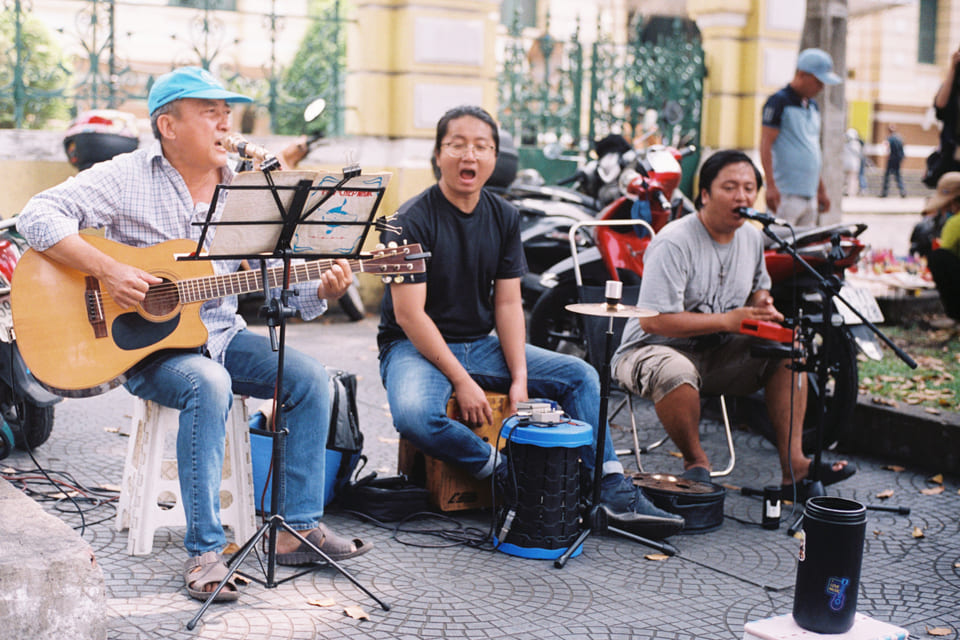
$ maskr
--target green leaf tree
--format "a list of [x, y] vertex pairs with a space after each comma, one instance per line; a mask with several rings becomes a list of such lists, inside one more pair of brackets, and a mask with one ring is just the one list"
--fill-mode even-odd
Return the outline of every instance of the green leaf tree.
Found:
[[67, 120], [70, 115], [69, 103], [64, 94], [69, 84], [71, 73], [65, 64], [62, 52], [43, 23], [20, 12], [7, 10], [0, 14], [0, 128], [20, 128], [41, 129], [52, 119]]
[[283, 75], [282, 85], [277, 91], [278, 101], [273, 120], [273, 131], [278, 134], [296, 135], [304, 132], [303, 109], [314, 99], [320, 97], [326, 99], [327, 107], [323, 114], [308, 125], [308, 133], [328, 133], [336, 128], [338, 106], [342, 104], [340, 96], [342, 89], [342, 70], [345, 66], [345, 47], [341, 21], [338, 12], [339, 2], [328, 1], [314, 3], [311, 13], [316, 17], [304, 36], [296, 55]]

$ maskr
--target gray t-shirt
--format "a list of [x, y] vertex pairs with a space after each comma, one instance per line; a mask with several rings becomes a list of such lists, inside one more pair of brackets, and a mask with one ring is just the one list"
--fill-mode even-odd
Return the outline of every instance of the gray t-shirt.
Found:
[[[771, 281], [764, 263], [762, 232], [748, 223], [737, 230], [732, 241], [724, 245], [713, 240], [697, 215], [693, 213], [667, 225], [651, 242], [644, 255], [644, 272], [637, 305], [666, 314], [682, 312], [721, 313], [744, 306], [753, 291], [770, 288]], [[620, 347], [614, 355], [612, 367], [630, 350], [642, 344], [664, 344], [683, 349], [696, 349], [698, 344], [710, 344], [702, 338], [669, 338], [645, 333], [636, 318], [631, 318], [626, 324]]]

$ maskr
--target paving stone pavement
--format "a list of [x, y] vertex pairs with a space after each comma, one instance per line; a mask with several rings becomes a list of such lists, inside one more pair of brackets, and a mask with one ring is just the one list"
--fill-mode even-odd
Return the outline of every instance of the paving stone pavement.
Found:
[[[724, 526], [715, 532], [671, 538], [680, 554], [662, 562], [645, 559], [654, 550], [619, 537], [590, 536], [581, 555], [559, 570], [549, 561], [524, 559], [422, 535], [394, 533], [333, 510], [324, 518], [334, 529], [375, 541], [372, 552], [344, 563], [355, 577], [391, 606], [385, 612], [334, 570], [324, 567], [268, 590], [255, 582], [245, 587], [239, 602], [212, 605], [193, 632], [185, 626], [200, 606], [185, 593], [181, 578], [183, 528], [158, 529], [151, 556], [134, 557], [126, 555], [126, 532], [116, 532], [109, 506], [87, 512], [83, 536], [94, 550], [106, 577], [110, 640], [149, 638], [259, 639], [356, 638], [413, 640], [418, 638], [641, 639], [742, 638], [744, 622], [791, 612], [799, 542], [785, 534], [787, 519], [777, 532], [760, 529], [761, 500], [727, 491]], [[882, 469], [887, 461], [846, 454], [861, 468], [858, 474], [828, 492], [872, 504], [881, 490], [894, 489], [892, 502], [912, 508], [911, 516], [869, 511], [858, 611], [906, 628], [913, 637], [927, 637], [926, 628], [947, 627], [955, 639], [960, 631], [960, 479], [946, 476], [942, 495], [921, 495], [930, 475], [909, 469], [899, 473]], [[316, 323], [290, 323], [287, 344], [319, 357], [325, 364], [359, 374], [360, 417], [371, 467], [387, 475], [395, 471], [397, 441], [378, 374], [375, 346], [376, 317], [350, 324], [335, 310]], [[130, 420], [132, 399], [122, 388], [94, 398], [66, 400], [57, 407], [53, 436], [35, 455], [44, 467], [68, 471], [83, 485], [119, 484], [128, 439], [115, 432]], [[778, 481], [775, 449], [757, 434], [736, 431], [737, 465], [727, 484], [761, 486]], [[681, 464], [667, 444], [645, 458], [646, 470], [678, 472]], [[721, 426], [706, 420], [703, 438], [716, 464], [725, 461]], [[649, 405], [638, 408], [643, 439], [654, 440], [663, 433]], [[489, 531], [489, 514], [481, 511], [454, 517], [462, 526]], [[44, 505], [75, 526], [80, 520], [69, 505]], [[4, 461], [4, 466], [31, 469], [30, 459], [20, 451]], [[362, 606], [370, 620], [355, 620], [343, 614], [344, 606]], [[332, 597], [337, 605], [320, 609], [307, 601]], [[626, 445], [627, 430], [614, 424], [614, 441]], [[244, 569], [258, 576], [257, 562], [247, 559]], [[421, 526], [453, 527], [438, 519]], [[923, 530], [923, 538], [912, 537], [914, 526]], [[291, 570], [279, 568], [280, 580]]]

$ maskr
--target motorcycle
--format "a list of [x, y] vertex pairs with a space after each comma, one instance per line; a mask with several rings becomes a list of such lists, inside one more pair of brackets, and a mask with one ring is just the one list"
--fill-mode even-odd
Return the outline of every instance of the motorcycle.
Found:
[[12, 431], [15, 446], [29, 451], [45, 443], [51, 434], [54, 423], [54, 406], [63, 399], [48, 391], [32, 376], [23, 360], [17, 347], [10, 304], [11, 283], [14, 269], [25, 247], [25, 243], [15, 232], [16, 218], [0, 221], [0, 414]]
[[[569, 244], [565, 247], [566, 257], [543, 272], [539, 282], [542, 293], [533, 305], [529, 325], [529, 340], [531, 344], [552, 350], [582, 356], [586, 353], [586, 342], [582, 335], [580, 317], [566, 310], [566, 306], [579, 300], [574, 261], [579, 262], [583, 284], [602, 285], [608, 279], [620, 280], [626, 284], [639, 284], [643, 269], [642, 255], [653, 236], [638, 225], [599, 225], [589, 231], [580, 228], [576, 234], [590, 237], [589, 244], [578, 241], [575, 259], [570, 253], [574, 251]], [[599, 221], [636, 220], [648, 224], [655, 233], [671, 220], [693, 211], [693, 205], [678, 189], [682, 174], [680, 159], [694, 151], [694, 147], [675, 148], [656, 144], [639, 152], [629, 151], [633, 156], [618, 178], [621, 195], [601, 211], [597, 217]]]
[[[525, 308], [531, 310], [547, 290], [540, 282], [545, 271], [570, 257], [570, 249], [567, 241], [570, 228], [577, 223], [596, 219], [603, 207], [620, 194], [619, 177], [625, 172], [635, 172], [633, 167], [638, 160], [638, 154], [622, 136], [612, 135], [596, 142], [595, 147], [598, 157], [591, 160], [569, 177], [559, 181], [557, 186], [531, 184], [518, 179], [502, 194], [519, 209], [521, 216], [521, 239], [529, 272], [522, 279], [521, 286]], [[576, 236], [578, 251], [585, 251], [593, 246], [593, 236], [585, 231]], [[544, 153], [549, 157], [557, 154], [546, 149]]]

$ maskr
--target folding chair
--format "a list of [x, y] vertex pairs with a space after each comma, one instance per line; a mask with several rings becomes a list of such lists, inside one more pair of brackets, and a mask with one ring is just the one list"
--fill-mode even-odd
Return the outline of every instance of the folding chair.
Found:
[[[636, 274], [636, 267], [642, 258], [642, 251], [636, 251], [636, 242], [631, 239], [634, 250], [624, 253], [605, 250], [605, 245], [619, 241], [608, 234], [613, 230], [602, 227], [627, 226], [642, 226], [648, 231], [651, 240], [655, 234], [651, 226], [642, 220], [630, 219], [579, 221], [569, 231], [575, 278], [580, 302], [587, 303], [605, 302], [605, 287], [601, 285], [587, 285], [583, 283], [576, 244], [576, 234], [580, 227], [599, 227], [595, 235], [600, 252], [609, 268]], [[610, 384], [625, 395], [610, 414], [610, 422], [626, 407], [629, 411], [633, 445], [632, 449], [616, 451], [618, 455], [634, 455], [638, 470], [643, 471], [641, 455], [649, 452], [665, 443], [670, 436], [665, 435], [654, 443], [644, 446], [640, 446], [632, 393], [624, 388], [613, 378]], [[578, 316], [587, 349], [587, 361], [600, 373], [603, 364], [605, 335], [610, 322], [608, 318], [592, 316]], [[732, 472], [736, 459], [729, 417], [724, 395], [719, 396], [729, 458], [727, 466], [718, 471], [711, 471], [711, 477], [725, 476]], [[635, 305], [639, 298], [640, 285], [624, 283], [621, 300], [623, 304]], [[613, 318], [613, 343], [619, 346], [627, 318]]]

